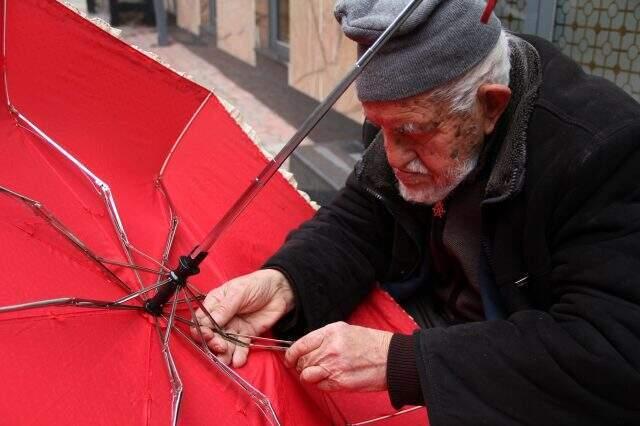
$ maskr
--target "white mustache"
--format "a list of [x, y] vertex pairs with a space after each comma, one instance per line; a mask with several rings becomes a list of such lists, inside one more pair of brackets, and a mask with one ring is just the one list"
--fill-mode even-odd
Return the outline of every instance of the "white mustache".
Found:
[[403, 169], [404, 170], [408, 172], [428, 175], [429, 171], [424, 165], [418, 158], [415, 158], [409, 163], [404, 166]]

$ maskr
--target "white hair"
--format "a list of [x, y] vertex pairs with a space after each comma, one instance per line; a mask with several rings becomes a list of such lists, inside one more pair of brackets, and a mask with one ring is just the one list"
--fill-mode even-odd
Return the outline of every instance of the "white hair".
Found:
[[476, 65], [463, 76], [441, 87], [435, 89], [429, 93], [429, 97], [437, 102], [448, 102], [452, 113], [465, 113], [470, 111], [475, 105], [477, 91], [482, 84], [490, 83], [508, 85], [511, 65], [510, 62], [510, 53], [509, 40], [512, 36], [504, 30], [503, 29], [495, 46], [486, 58]]
[[[443, 178], [438, 181], [433, 181], [432, 185], [424, 186], [418, 188], [406, 186], [398, 179], [398, 189], [402, 197], [406, 200], [414, 203], [431, 205], [442, 200], [457, 187], [476, 166], [480, 155], [476, 153], [468, 158], [457, 162], [446, 171]], [[430, 174], [429, 170], [426, 168], [419, 158], [416, 158], [405, 166], [406, 171], [428, 175]]]

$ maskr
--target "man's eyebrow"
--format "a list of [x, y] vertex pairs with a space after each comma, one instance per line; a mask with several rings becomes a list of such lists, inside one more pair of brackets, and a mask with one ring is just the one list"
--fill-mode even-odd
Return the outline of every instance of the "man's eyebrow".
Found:
[[412, 122], [406, 122], [399, 125], [400, 126], [395, 126], [394, 129], [402, 133], [408, 133], [408, 134], [417, 132], [421, 126], [419, 124]]
[[430, 132], [434, 130], [438, 127], [438, 123], [425, 123], [411, 122], [407, 122], [393, 128], [395, 131], [407, 134], [420, 133], [426, 133]]

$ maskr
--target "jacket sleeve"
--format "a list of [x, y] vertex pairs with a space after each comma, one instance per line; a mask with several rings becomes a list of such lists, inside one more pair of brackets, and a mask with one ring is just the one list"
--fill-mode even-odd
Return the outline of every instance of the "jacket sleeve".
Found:
[[[301, 334], [347, 317], [370, 291], [375, 280], [386, 270], [388, 245], [385, 231], [390, 225], [382, 223], [389, 218], [382, 204], [360, 187], [353, 172], [348, 179], [345, 187], [330, 205], [320, 208], [314, 217], [296, 230], [289, 234], [283, 247], [265, 263], [264, 268], [273, 268], [282, 271], [293, 286], [296, 297], [296, 311], [278, 325], [279, 334]], [[294, 333], [287, 333], [288, 329], [295, 329]]]
[[550, 296], [550, 306], [542, 310], [520, 311], [503, 320], [480, 322], [419, 331], [415, 336], [420, 381], [432, 426], [479, 425], [605, 425], [640, 424], [640, 148], [640, 126], [628, 127], [591, 146], [592, 152], [585, 151], [562, 171], [547, 202], [554, 205], [547, 210], [550, 273], [540, 280]]

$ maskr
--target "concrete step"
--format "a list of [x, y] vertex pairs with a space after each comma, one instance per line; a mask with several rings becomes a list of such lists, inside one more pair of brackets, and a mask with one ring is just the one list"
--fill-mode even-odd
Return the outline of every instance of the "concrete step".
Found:
[[322, 205], [328, 204], [343, 186], [357, 161], [361, 158], [363, 150], [361, 142], [357, 140], [324, 142], [306, 146], [300, 146], [290, 158], [289, 168], [297, 180], [299, 188], [309, 194], [312, 199]]

